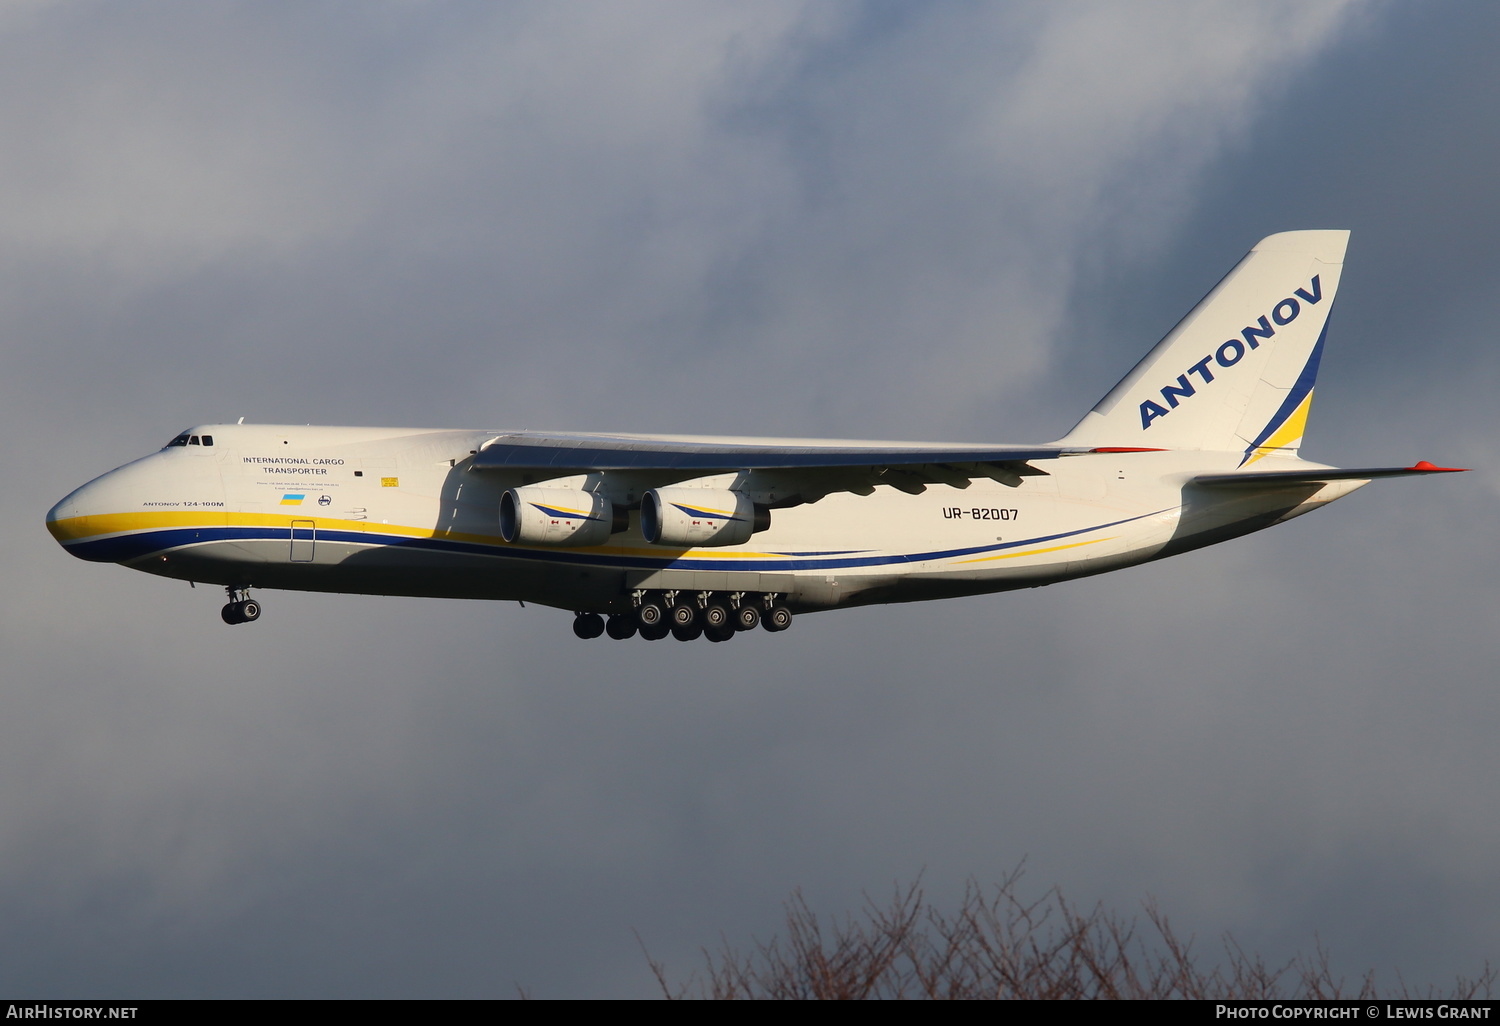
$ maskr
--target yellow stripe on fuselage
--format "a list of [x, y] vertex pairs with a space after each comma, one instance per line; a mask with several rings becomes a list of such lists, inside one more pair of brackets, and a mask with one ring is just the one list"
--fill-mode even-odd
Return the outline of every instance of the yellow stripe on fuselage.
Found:
[[55, 539], [62, 544], [136, 532], [201, 527], [215, 528], [252, 527], [291, 528], [293, 521], [304, 522], [312, 518], [320, 529], [360, 532], [372, 535], [373, 544], [380, 535], [419, 539], [442, 539], [489, 545], [502, 549], [590, 553], [671, 559], [693, 551], [696, 558], [732, 560], [783, 558], [777, 554], [760, 552], [722, 552], [695, 550], [691, 548], [603, 546], [572, 547], [556, 546], [520, 546], [504, 543], [500, 536], [384, 523], [272, 513], [189, 511], [143, 511], [76, 517], [49, 522], [47, 526]]
[[[691, 554], [692, 558], [731, 562], [747, 560], [785, 559], [787, 554], [756, 551], [719, 551], [711, 549], [621, 546], [521, 546], [505, 543], [499, 536], [334, 518], [241, 512], [179, 511], [144, 511], [75, 517], [49, 522], [47, 527], [57, 541], [64, 544], [136, 532], [191, 528], [265, 527], [290, 529], [294, 521], [304, 523], [313, 518], [319, 530], [338, 530], [369, 534], [372, 544], [379, 544], [380, 535], [419, 539], [443, 539], [492, 546], [498, 550], [573, 552], [583, 555], [647, 557], [656, 560], [671, 560]], [[955, 561], [961, 564], [1020, 558], [1089, 545], [1111, 539], [1100, 539]]]
[[1094, 544], [1100, 542], [1111, 540], [1109, 537], [1086, 541], [1023, 551], [956, 561], [960, 564], [974, 563], [992, 561], [1044, 554]]
[[49, 532], [61, 543], [93, 539], [105, 536], [145, 531], [202, 527], [220, 528], [234, 526], [280, 527], [289, 529], [294, 521], [304, 523], [311, 518], [331, 529], [363, 530], [365, 522], [322, 517], [312, 518], [306, 511], [301, 514], [268, 514], [216, 511], [144, 511], [140, 512], [91, 515], [47, 522]]
[[[169, 528], [226, 527], [228, 514], [222, 511], [158, 511], [89, 515], [48, 522], [47, 527], [55, 539], [62, 543], [136, 531]], [[288, 515], [266, 518], [288, 525], [293, 518]]]

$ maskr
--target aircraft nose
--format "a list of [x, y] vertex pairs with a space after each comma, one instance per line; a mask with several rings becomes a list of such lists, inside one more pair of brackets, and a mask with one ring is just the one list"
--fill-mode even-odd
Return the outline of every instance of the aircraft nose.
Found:
[[102, 477], [75, 490], [51, 507], [46, 516], [46, 525], [49, 532], [63, 548], [79, 558], [90, 559], [86, 544], [87, 540], [97, 532], [97, 525], [93, 523], [104, 510], [100, 505]]
[[60, 541], [60, 529], [56, 524], [77, 514], [77, 506], [72, 500], [72, 494], [52, 506], [47, 513], [46, 522], [49, 532]]

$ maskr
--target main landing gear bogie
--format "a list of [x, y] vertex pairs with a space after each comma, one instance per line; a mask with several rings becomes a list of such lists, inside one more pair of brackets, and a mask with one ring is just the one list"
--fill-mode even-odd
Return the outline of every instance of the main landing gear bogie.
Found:
[[674, 624], [671, 628], [671, 633], [676, 640], [685, 642], [695, 640], [703, 635], [704, 629], [701, 623], [695, 618], [684, 624]]
[[221, 617], [225, 623], [231, 625], [252, 622], [261, 616], [261, 607], [259, 602], [249, 597], [247, 588], [225, 588], [230, 601], [221, 609]]
[[605, 631], [612, 640], [624, 640], [634, 636], [641, 627], [636, 618], [629, 614], [612, 614], [607, 619], [605, 625]]
[[753, 605], [743, 605], [734, 611], [734, 619], [733, 626], [736, 631], [745, 631], [752, 630], [762, 622], [762, 617], [758, 609]]
[[583, 612], [576, 615], [573, 625], [573, 631], [578, 638], [587, 640], [599, 637], [607, 629], [603, 617], [596, 613]]
[[592, 639], [606, 633], [611, 639], [622, 640], [638, 635], [647, 640], [659, 640], [670, 635], [684, 642], [703, 637], [714, 643], [721, 643], [758, 626], [773, 634], [790, 628], [793, 616], [780, 594], [691, 592], [641, 592], [634, 594], [635, 607], [631, 612], [609, 614], [607, 619], [599, 614], [583, 611], [576, 613], [572, 630], [580, 639]]
[[787, 630], [791, 626], [792, 618], [791, 611], [784, 606], [777, 605], [772, 607], [761, 621], [761, 626], [766, 630], [773, 633]]

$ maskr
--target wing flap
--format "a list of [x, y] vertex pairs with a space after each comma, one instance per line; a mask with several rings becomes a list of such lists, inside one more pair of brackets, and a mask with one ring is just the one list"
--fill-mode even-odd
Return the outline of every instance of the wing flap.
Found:
[[676, 440], [603, 436], [533, 435], [514, 434], [497, 437], [477, 452], [471, 465], [476, 470], [495, 469], [554, 471], [573, 473], [645, 470], [691, 471], [698, 475], [749, 470], [790, 470], [868, 466], [905, 467], [948, 465], [957, 468], [965, 465], [1022, 462], [1087, 452], [1087, 449], [1052, 446], [917, 446], [852, 443], [848, 445], [804, 445], [688, 439]]
[[966, 489], [975, 478], [988, 478], [1015, 488], [1024, 477], [1047, 474], [1027, 462], [1083, 453], [1087, 449], [1051, 446], [930, 446], [852, 442], [845, 444], [779, 444], [770, 440], [663, 438], [578, 435], [507, 434], [487, 442], [471, 460], [470, 469], [521, 475], [530, 482], [588, 474], [622, 475], [650, 488], [721, 474], [742, 473], [755, 490], [768, 489], [801, 496], [800, 501], [813, 501], [838, 490], [870, 495], [876, 485], [888, 485], [909, 494], [919, 494], [933, 483]]

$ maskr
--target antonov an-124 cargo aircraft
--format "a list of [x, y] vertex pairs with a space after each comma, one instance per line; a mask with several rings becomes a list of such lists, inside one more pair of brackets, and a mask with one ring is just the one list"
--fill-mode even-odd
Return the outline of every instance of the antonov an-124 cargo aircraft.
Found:
[[251, 588], [528, 601], [573, 611], [576, 636], [724, 641], [754, 627], [785, 631], [796, 614], [864, 604], [928, 600], [1040, 586], [1159, 559], [1270, 527], [1348, 494], [1376, 478], [1449, 472], [1424, 461], [1408, 467], [1338, 469], [1300, 459], [1299, 452], [1346, 248], [1347, 231], [1294, 231], [1265, 238], [1063, 438], [1045, 446], [218, 424], [189, 428], [158, 451], [94, 479], [53, 506], [46, 519], [53, 537], [77, 557], [226, 588], [225, 623], [254, 622], [262, 610]]

